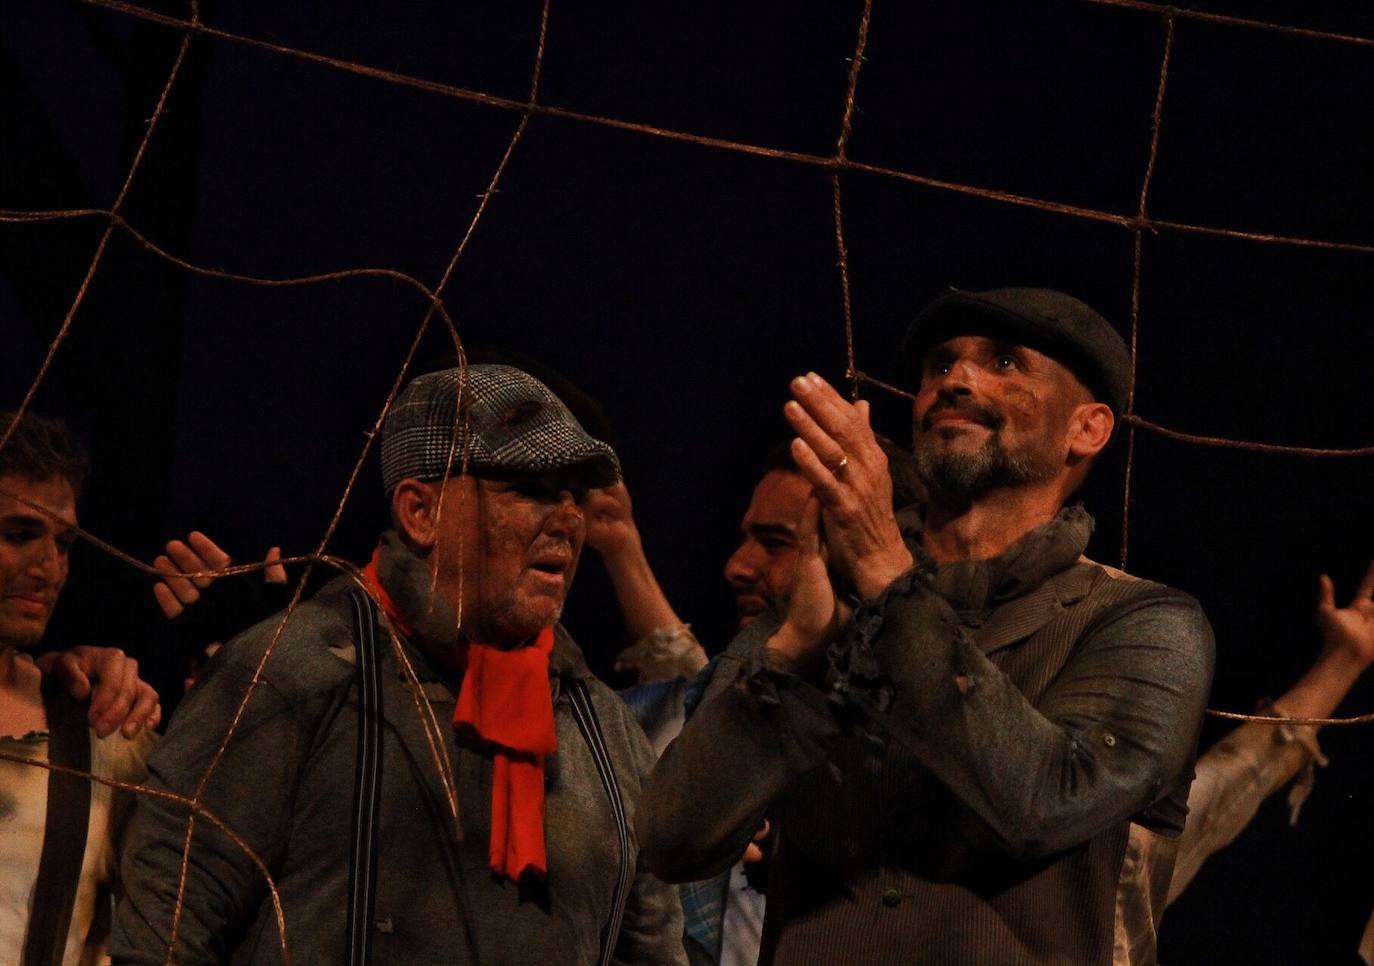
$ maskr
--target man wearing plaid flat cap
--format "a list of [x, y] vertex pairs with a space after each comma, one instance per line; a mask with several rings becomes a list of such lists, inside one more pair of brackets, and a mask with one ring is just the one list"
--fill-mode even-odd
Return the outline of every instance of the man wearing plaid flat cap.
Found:
[[[671, 881], [702, 878], [729, 866], [767, 815], [775, 837], [760, 963], [769, 966], [924, 964], [1152, 964], [1214, 658], [1211, 631], [1196, 602], [1178, 591], [1096, 564], [1082, 555], [1094, 524], [1082, 506], [1066, 505], [1123, 415], [1130, 386], [1130, 353], [1107, 321], [1077, 298], [1043, 288], [944, 293], [915, 318], [904, 346], [907, 384], [913, 393], [913, 448], [929, 504], [894, 512], [889, 468], [871, 430], [867, 402], [850, 403], [814, 372], [794, 379], [784, 413], [796, 434], [791, 453], [814, 491], [798, 531], [798, 578], [784, 619], [756, 619], [728, 648], [740, 670], [732, 677], [717, 673], [696, 712], [659, 762], [641, 807], [640, 823], [650, 867]], [[832, 572], [856, 589], [855, 599], [836, 594]]]
[[[583, 495], [620, 478], [612, 448], [588, 435], [560, 400], [533, 376], [506, 365], [474, 365], [418, 376], [397, 397], [384, 425], [380, 459], [393, 522], [358, 581], [343, 576], [294, 612], [261, 671], [259, 664], [281, 620], [272, 619], [233, 640], [216, 656], [174, 719], [151, 768], [155, 784], [187, 794], [195, 791], [255, 675], [259, 682], [201, 798], [263, 860], [280, 896], [284, 938], [265, 879], [247, 854], [208, 820], [196, 823], [175, 950], [181, 961], [281, 962], [284, 944], [293, 961], [491, 964], [683, 964], [681, 913], [675, 891], [641, 870], [631, 817], [654, 755], [626, 706], [590, 673], [577, 647], [558, 622], [584, 540]], [[124, 868], [127, 895], [117, 914], [114, 961], [161, 964], [169, 941], [186, 827], [185, 808], [151, 797], [138, 806]]]

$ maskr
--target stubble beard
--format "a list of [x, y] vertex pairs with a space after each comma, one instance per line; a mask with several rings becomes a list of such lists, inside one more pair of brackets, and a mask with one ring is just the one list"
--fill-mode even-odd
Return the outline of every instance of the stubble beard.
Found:
[[972, 451], [952, 451], [945, 449], [935, 430], [919, 434], [914, 445], [917, 473], [931, 492], [949, 503], [968, 504], [997, 489], [1014, 488], [1051, 479], [1057, 470], [1059, 462], [1046, 449], [1031, 445], [1012, 451], [1004, 445], [999, 428], [993, 428], [982, 446]]
[[523, 600], [513, 593], [493, 603], [488, 607], [484, 625], [491, 642], [503, 647], [517, 646], [529, 640], [544, 628], [557, 623], [561, 618], [566, 602], [566, 593], [557, 600], [535, 598]]

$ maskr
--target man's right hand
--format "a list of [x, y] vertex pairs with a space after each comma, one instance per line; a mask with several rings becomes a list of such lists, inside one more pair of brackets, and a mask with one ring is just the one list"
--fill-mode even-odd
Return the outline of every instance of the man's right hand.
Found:
[[[154, 567], [165, 575], [153, 588], [154, 595], [165, 616], [170, 620], [180, 616], [187, 607], [200, 599], [200, 591], [210, 586], [216, 578], [211, 572], [223, 570], [231, 564], [231, 556], [201, 532], [192, 530], [186, 541], [172, 540], [166, 544], [166, 554], [158, 556], [153, 562]], [[280, 547], [271, 547], [264, 560], [272, 565], [264, 569], [264, 578], [269, 583], [285, 583], [287, 578], [285, 567], [275, 562], [281, 559]], [[191, 573], [202, 574], [194, 577], [176, 576]]]
[[795, 670], [821, 654], [837, 631], [851, 617], [852, 609], [836, 596], [827, 568], [827, 562], [819, 540], [820, 503], [813, 495], [808, 500], [797, 528], [798, 556], [795, 581], [790, 591], [788, 610], [782, 624], [767, 642], [767, 647], [786, 669]]

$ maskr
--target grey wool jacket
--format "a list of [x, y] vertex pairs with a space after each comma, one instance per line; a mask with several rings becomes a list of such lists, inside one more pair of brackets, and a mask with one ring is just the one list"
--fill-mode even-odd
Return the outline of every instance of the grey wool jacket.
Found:
[[1043, 966], [1153, 962], [1155, 929], [1172, 867], [1172, 849], [1154, 850], [1151, 869], [1141, 869], [1141, 838], [1171, 842], [1182, 830], [1197, 738], [1212, 671], [1211, 629], [1195, 601], [1181, 593], [1083, 559], [1092, 519], [1071, 507], [993, 560], [936, 566], [922, 559], [917, 532], [907, 534], [920, 564], [859, 610], [820, 666], [796, 675], [772, 667], [763, 645], [777, 622], [760, 618], [723, 655], [703, 701], [659, 761], [641, 806], [640, 829], [650, 868], [672, 882], [710, 877], [732, 863], [767, 816], [773, 842], [760, 964], [764, 966], [884, 966], [895, 963]]
[[[572, 710], [568, 689], [573, 680], [585, 681], [630, 815], [654, 760], [649, 744], [624, 704], [591, 674], [575, 644], [560, 626], [550, 660], [549, 683], [554, 702], [557, 750], [546, 766], [547, 881], [516, 886], [488, 869], [492, 763], [488, 754], [457, 745], [451, 723], [457, 691], [402, 637], [423, 693], [415, 695], [382, 634], [382, 778], [376, 902], [372, 933], [373, 962], [427, 964], [596, 964], [611, 911], [622, 856], [612, 807]], [[176, 938], [177, 962], [280, 963], [284, 944], [296, 965], [344, 962], [358, 723], [355, 632], [347, 578], [340, 578], [295, 610], [264, 666], [256, 688], [203, 793], [203, 804], [260, 858], [277, 886], [283, 930], [265, 879], [248, 854], [205, 817], [195, 823]], [[116, 963], [163, 964], [174, 916], [187, 826], [187, 808], [163, 798], [139, 796], [122, 856], [125, 896], [117, 911], [111, 954]], [[278, 615], [247, 631], [224, 646], [178, 710], [149, 765], [151, 786], [190, 796], [204, 776], [281, 621]], [[681, 912], [675, 891], [642, 870], [634, 827], [630, 830], [632, 882], [612, 963], [683, 964]], [[430, 602], [422, 565], [388, 533], [379, 565], [380, 577], [419, 635], [451, 633], [451, 612]], [[435, 755], [447, 755], [456, 784], [460, 833], [456, 828]], [[433, 710], [440, 746], [432, 746], [421, 723], [421, 700]]]

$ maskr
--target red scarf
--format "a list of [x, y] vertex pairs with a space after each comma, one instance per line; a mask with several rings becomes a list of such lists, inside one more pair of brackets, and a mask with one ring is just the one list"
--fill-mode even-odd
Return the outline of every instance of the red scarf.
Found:
[[[528, 872], [543, 878], [548, 873], [544, 831], [544, 793], [545, 759], [557, 750], [553, 711], [548, 682], [548, 660], [555, 640], [552, 626], [541, 630], [530, 645], [507, 650], [475, 643], [469, 644], [466, 655], [467, 667], [452, 721], [456, 732], [493, 749], [493, 764], [489, 864], [493, 871], [516, 882]], [[376, 574], [379, 549], [363, 572], [365, 582], [395, 626], [409, 638], [415, 636]]]

